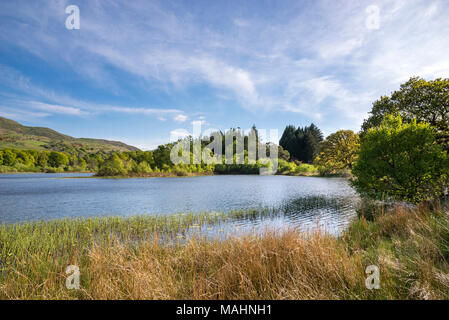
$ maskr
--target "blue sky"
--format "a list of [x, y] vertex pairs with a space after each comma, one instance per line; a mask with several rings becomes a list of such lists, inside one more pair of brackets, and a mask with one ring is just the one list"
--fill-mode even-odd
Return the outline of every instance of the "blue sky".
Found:
[[[192, 122], [201, 121], [203, 129], [249, 128], [253, 124], [262, 129], [279, 129], [279, 135], [286, 125], [304, 126], [314, 122], [326, 135], [340, 129], [358, 130], [374, 100], [395, 90], [412, 75], [427, 78], [449, 77], [449, 2], [424, 0], [388, 1], [262, 1], [181, 0], [177, 1], [105, 1], [101, 0], [77, 1], [0, 1], [0, 115], [32, 126], [45, 126], [76, 137], [92, 137], [119, 140], [147, 150], [169, 141], [171, 132], [192, 131]], [[65, 26], [67, 5], [77, 5], [80, 10], [80, 30], [68, 30]], [[369, 8], [374, 5], [379, 9], [378, 27], [372, 28]]]

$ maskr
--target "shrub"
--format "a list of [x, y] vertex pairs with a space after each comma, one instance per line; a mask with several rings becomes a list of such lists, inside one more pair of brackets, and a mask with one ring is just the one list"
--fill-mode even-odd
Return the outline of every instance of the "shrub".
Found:
[[13, 166], [16, 160], [16, 154], [10, 150], [7, 150], [3, 151], [3, 165], [8, 166]]
[[280, 159], [279, 158], [278, 165], [278, 171], [282, 173], [287, 172], [295, 172], [296, 168], [296, 164], [292, 162], [288, 162], [284, 160]]
[[58, 167], [67, 165], [69, 162], [69, 158], [63, 153], [54, 151], [50, 153], [48, 161], [49, 165], [56, 168]]
[[428, 124], [422, 123], [417, 124], [415, 120], [404, 124], [401, 117], [391, 115], [386, 117], [380, 126], [369, 130], [362, 140], [359, 158], [352, 171], [356, 178], [352, 184], [361, 195], [376, 199], [390, 198], [396, 200], [401, 200], [413, 203], [419, 203], [426, 200], [431, 200], [443, 195], [448, 182], [449, 164], [449, 159], [446, 153], [436, 141], [434, 131]]
[[98, 173], [99, 176], [112, 176], [123, 175], [127, 173], [127, 171], [124, 167], [122, 160], [115, 154], [110, 157], [110, 158], [100, 165], [100, 167]]
[[152, 172], [152, 170], [149, 164], [144, 160], [143, 161], [136, 165], [134, 165], [133, 170], [136, 173], [148, 173]]
[[359, 147], [359, 136], [350, 130], [340, 130], [328, 136], [325, 141], [321, 143], [321, 151], [314, 161], [315, 164], [323, 168], [322, 171], [327, 174], [331, 173], [335, 173], [349, 169], [351, 169], [356, 160]]
[[314, 165], [308, 164], [301, 164], [295, 168], [295, 172], [298, 173], [309, 173], [316, 172], [317, 170], [317, 169]]

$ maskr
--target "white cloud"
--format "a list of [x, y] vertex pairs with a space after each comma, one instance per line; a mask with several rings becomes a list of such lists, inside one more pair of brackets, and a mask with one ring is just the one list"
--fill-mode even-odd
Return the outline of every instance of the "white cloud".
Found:
[[207, 124], [208, 123], [204, 120], [194, 120], [196, 121], [192, 121], [191, 124], [193, 126], [202, 126]]
[[175, 142], [180, 139], [187, 137], [192, 134], [187, 131], [188, 130], [182, 129], [176, 129], [171, 131], [170, 132], [170, 140], [171, 142]]
[[19, 121], [27, 121], [32, 120], [38, 118], [43, 118], [49, 116], [49, 114], [47, 113], [37, 112], [33, 112], [21, 110], [14, 109], [1, 105], [0, 108], [0, 116]]
[[135, 114], [139, 114], [151, 116], [155, 116], [167, 114], [171, 114], [180, 112], [180, 110], [176, 109], [172, 109], [150, 108], [140, 108], [128, 107], [124, 107], [105, 105], [95, 105], [97, 112], [98, 111], [110, 111], [122, 113]]
[[176, 122], [181, 123], [185, 122], [188, 118], [186, 115], [182, 114], [178, 114], [172, 119]]
[[435, 2], [431, 3], [427, 10], [425, 11], [424, 15], [427, 17], [431, 17], [437, 14], [440, 3], [439, 1], [433, 1]]
[[[28, 108], [45, 111], [45, 113], [34, 113], [34, 117], [40, 117], [49, 116], [52, 114], [61, 114], [77, 116], [86, 116], [90, 114], [94, 114], [112, 112], [132, 114], [140, 114], [156, 118], [161, 121], [165, 121], [167, 115], [179, 114], [187, 120], [187, 116], [182, 114], [183, 110], [172, 108], [152, 108], [128, 107], [96, 103], [75, 99], [64, 94], [56, 93], [51, 90], [42, 88], [36, 85], [27, 77], [12, 68], [0, 65], [0, 83], [13, 89], [19, 89], [25, 91], [21, 95], [0, 91], [1, 95], [8, 97], [10, 103], [24, 110]], [[37, 100], [43, 100], [52, 101], [52, 103], [41, 102]], [[33, 112], [29, 111], [28, 116], [33, 118]]]
[[237, 18], [233, 20], [234, 24], [238, 27], [246, 27], [250, 25], [251, 24], [247, 21], [243, 19], [242, 19]]
[[192, 61], [196, 68], [207, 81], [213, 85], [217, 86], [219, 88], [223, 88], [228, 89], [232, 92], [236, 93], [238, 98], [242, 98], [244, 103], [255, 102], [257, 95], [255, 85], [251, 78], [249, 72], [241, 68], [237, 68], [209, 58], [203, 58], [201, 59], [193, 59]]
[[79, 116], [88, 114], [87, 113], [87, 112], [74, 107], [57, 105], [44, 103], [40, 102], [33, 101], [29, 102], [29, 103], [32, 108], [48, 112], [49, 113], [63, 114], [70, 115], [75, 115]]
[[[449, 9], [447, 2], [421, 0], [392, 2], [379, 0], [374, 3], [380, 7], [380, 29], [368, 30], [365, 23], [367, 2], [314, 1], [306, 5], [280, 2], [274, 6], [268, 18], [253, 12], [249, 14], [243, 9], [214, 16], [218, 23], [205, 26], [201, 16], [190, 10], [172, 11], [162, 4], [138, 1], [109, 5], [99, 2], [89, 1], [83, 14], [81, 31], [77, 33], [57, 32], [55, 26], [59, 23], [61, 3], [49, 6], [49, 10], [37, 11], [35, 4], [16, 6], [1, 4], [2, 11], [13, 17], [19, 17], [30, 24], [14, 24], [2, 33], [0, 40], [22, 47], [50, 62], [63, 61], [75, 71], [96, 83], [104, 84], [113, 91], [120, 79], [111, 79], [110, 66], [116, 68], [137, 79], [133, 84], [172, 95], [179, 93], [190, 95], [189, 89], [201, 87], [214, 99], [229, 101], [255, 113], [262, 111], [269, 113], [286, 112], [296, 113], [325, 122], [340, 121], [345, 118], [355, 130], [370, 108], [373, 100], [396, 89], [413, 74], [429, 78], [449, 76], [449, 66], [445, 53], [449, 51], [449, 24], [447, 20]], [[34, 90], [29, 79], [13, 72], [3, 75], [0, 69], [1, 83], [18, 83], [20, 88], [57, 106], [74, 108], [91, 113], [108, 111], [140, 114], [182, 122], [187, 121], [184, 104], [172, 109], [127, 107], [99, 105], [84, 101], [78, 101], [43, 90]]]
[[121, 141], [129, 145], [134, 146], [144, 151], [152, 150], [156, 149], [159, 145], [166, 144], [169, 140], [165, 138], [160, 138], [138, 139], [129, 139], [121, 137], [107, 137], [103, 139], [117, 141]]
[[319, 48], [320, 54], [323, 59], [334, 59], [338, 57], [343, 57], [351, 54], [357, 49], [361, 48], [363, 44], [363, 40], [359, 38], [352, 39], [348, 39], [338, 43], [334, 42], [330, 43], [326, 43]]

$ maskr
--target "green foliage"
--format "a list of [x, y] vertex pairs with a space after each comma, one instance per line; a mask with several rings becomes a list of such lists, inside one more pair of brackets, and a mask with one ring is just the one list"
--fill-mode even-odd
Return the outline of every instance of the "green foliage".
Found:
[[100, 167], [98, 173], [98, 175], [103, 176], [112, 176], [123, 175], [127, 174], [127, 171], [124, 166], [122, 160], [117, 154], [113, 154], [110, 158], [105, 161]]
[[15, 153], [11, 150], [8, 149], [3, 151], [3, 165], [8, 166], [12, 166], [16, 163], [15, 162], [17, 156], [16, 153]]
[[436, 129], [436, 137], [439, 143], [443, 144], [445, 149], [449, 150], [449, 79], [436, 79], [432, 81], [427, 81], [418, 77], [412, 77], [409, 81], [401, 85], [400, 90], [393, 92], [390, 97], [383, 96], [378, 100], [374, 102], [369, 118], [365, 120], [362, 126], [362, 135], [364, 135], [369, 129], [380, 125], [385, 115], [390, 114], [397, 114], [401, 115], [404, 121], [409, 122], [415, 119], [419, 123], [424, 121]]
[[51, 129], [39, 127], [32, 127], [24, 126], [12, 120], [0, 117], [0, 130], [2, 133], [0, 136], [0, 149], [10, 149], [33, 150], [41, 151], [46, 150], [62, 152], [80, 157], [95, 153], [103, 154], [105, 157], [112, 152], [137, 151], [137, 148], [127, 145], [121, 142], [98, 139], [79, 138], [74, 138], [57, 132]]
[[[198, 164], [180, 164], [175, 166], [171, 161], [170, 154], [174, 144], [170, 143], [158, 146], [154, 151], [132, 151], [108, 153], [101, 151], [95, 153], [91, 150], [86, 150], [82, 147], [74, 148], [62, 141], [52, 146], [58, 149], [69, 150], [69, 152], [10, 149], [0, 150], [1, 162], [0, 172], [48, 172], [85, 171], [96, 172], [100, 176], [134, 175], [141, 176], [150, 175], [168, 175], [172, 174], [183, 176], [195, 173], [246, 174], [258, 174], [260, 168], [273, 166], [263, 158], [259, 159], [258, 148], [256, 148], [256, 163], [248, 163], [248, 146], [250, 135], [260, 147], [264, 147], [269, 157], [270, 145], [259, 141], [257, 130], [253, 125], [252, 131], [246, 136], [239, 129], [232, 129], [223, 134], [219, 134], [222, 140], [218, 145], [222, 147], [222, 157], [215, 156], [216, 150], [209, 149], [207, 146], [213, 138], [208, 139], [203, 137], [200, 141], [187, 137], [193, 151], [193, 143], [200, 143], [202, 152], [207, 148], [216, 161], [212, 164], [206, 164], [202, 162]], [[243, 164], [225, 164], [225, 136], [241, 136], [244, 147], [243, 152], [236, 149], [236, 140], [229, 138], [227, 142], [234, 151], [233, 157], [235, 161], [243, 161]], [[290, 159], [289, 152], [278, 146], [280, 158]], [[190, 151], [190, 161], [193, 162], [193, 152]], [[293, 164], [292, 174], [297, 166]]]
[[[87, 171], [94, 172], [98, 171], [98, 167], [108, 155], [101, 153], [97, 154], [75, 155], [70, 155], [63, 152], [53, 151], [52, 152], [46, 151], [26, 150], [6, 149], [0, 152], [2, 162], [0, 163], [2, 172], [54, 172], [52, 173], [70, 171]], [[127, 167], [132, 166], [132, 161], [127, 159], [126, 163]]]
[[403, 123], [402, 117], [389, 115], [384, 120], [380, 126], [368, 130], [362, 140], [358, 161], [354, 166], [352, 171], [356, 178], [352, 183], [360, 194], [375, 199], [391, 198], [397, 200], [402, 200], [412, 203], [417, 203], [439, 197], [443, 194], [448, 182], [449, 165], [447, 153], [442, 150], [442, 146], [436, 143], [434, 131], [428, 124], [418, 123], [414, 120], [408, 123]]
[[298, 173], [312, 173], [317, 171], [317, 169], [314, 165], [308, 164], [301, 164], [297, 166], [296, 165], [295, 172]]
[[49, 154], [48, 161], [49, 165], [52, 167], [57, 167], [64, 166], [68, 164], [69, 160], [68, 156], [66, 154], [54, 151], [53, 151]]
[[37, 159], [37, 165], [41, 167], [46, 167], [48, 163], [50, 153], [45, 151], [40, 153]]
[[309, 127], [303, 127], [305, 128], [298, 127], [297, 129], [292, 125], [287, 126], [284, 131], [279, 142], [279, 144], [283, 149], [289, 151], [290, 157], [305, 163], [312, 163], [319, 151], [320, 145], [323, 139], [322, 131], [312, 123]]
[[282, 146], [278, 146], [278, 155], [279, 159], [282, 159], [287, 161], [290, 160], [290, 155], [289, 151], [285, 150]]
[[148, 173], [152, 172], [151, 166], [150, 166], [146, 160], [141, 160], [143, 161], [135, 165], [133, 169], [133, 172], [138, 173]]
[[214, 168], [214, 172], [220, 174], [259, 174], [259, 169], [263, 167], [268, 167], [268, 164], [261, 164], [261, 163], [257, 161], [256, 164], [216, 164]]
[[296, 166], [294, 162], [288, 162], [284, 160], [280, 159], [278, 162], [278, 172], [283, 173], [291, 173], [295, 172], [296, 168]]
[[170, 159], [170, 153], [173, 146], [172, 144], [168, 144], [164, 145], [160, 145], [157, 149], [153, 151], [154, 164], [158, 167], [161, 168], [165, 165], [169, 166], [173, 165]]
[[321, 144], [320, 153], [315, 159], [314, 164], [320, 167], [320, 171], [324, 174], [336, 173], [343, 170], [350, 170], [357, 159], [360, 141], [359, 140], [359, 136], [350, 130], [340, 130], [328, 136]]
[[295, 174], [310, 173], [314, 173], [318, 171], [318, 169], [316, 166], [309, 164], [303, 164], [301, 163], [297, 164], [294, 162], [289, 162], [279, 158], [278, 163], [278, 173], [285, 174]]

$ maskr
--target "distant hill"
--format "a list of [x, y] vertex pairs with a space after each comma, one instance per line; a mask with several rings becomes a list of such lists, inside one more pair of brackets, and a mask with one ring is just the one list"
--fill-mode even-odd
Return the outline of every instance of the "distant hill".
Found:
[[0, 149], [10, 148], [32, 150], [40, 150], [63, 151], [71, 154], [90, 153], [99, 153], [97, 152], [107, 153], [115, 151], [123, 152], [124, 151], [137, 151], [140, 149], [118, 141], [112, 141], [100, 139], [82, 138], [76, 138], [62, 134], [52, 129], [41, 127], [34, 127], [24, 126], [17, 122], [0, 116]]

